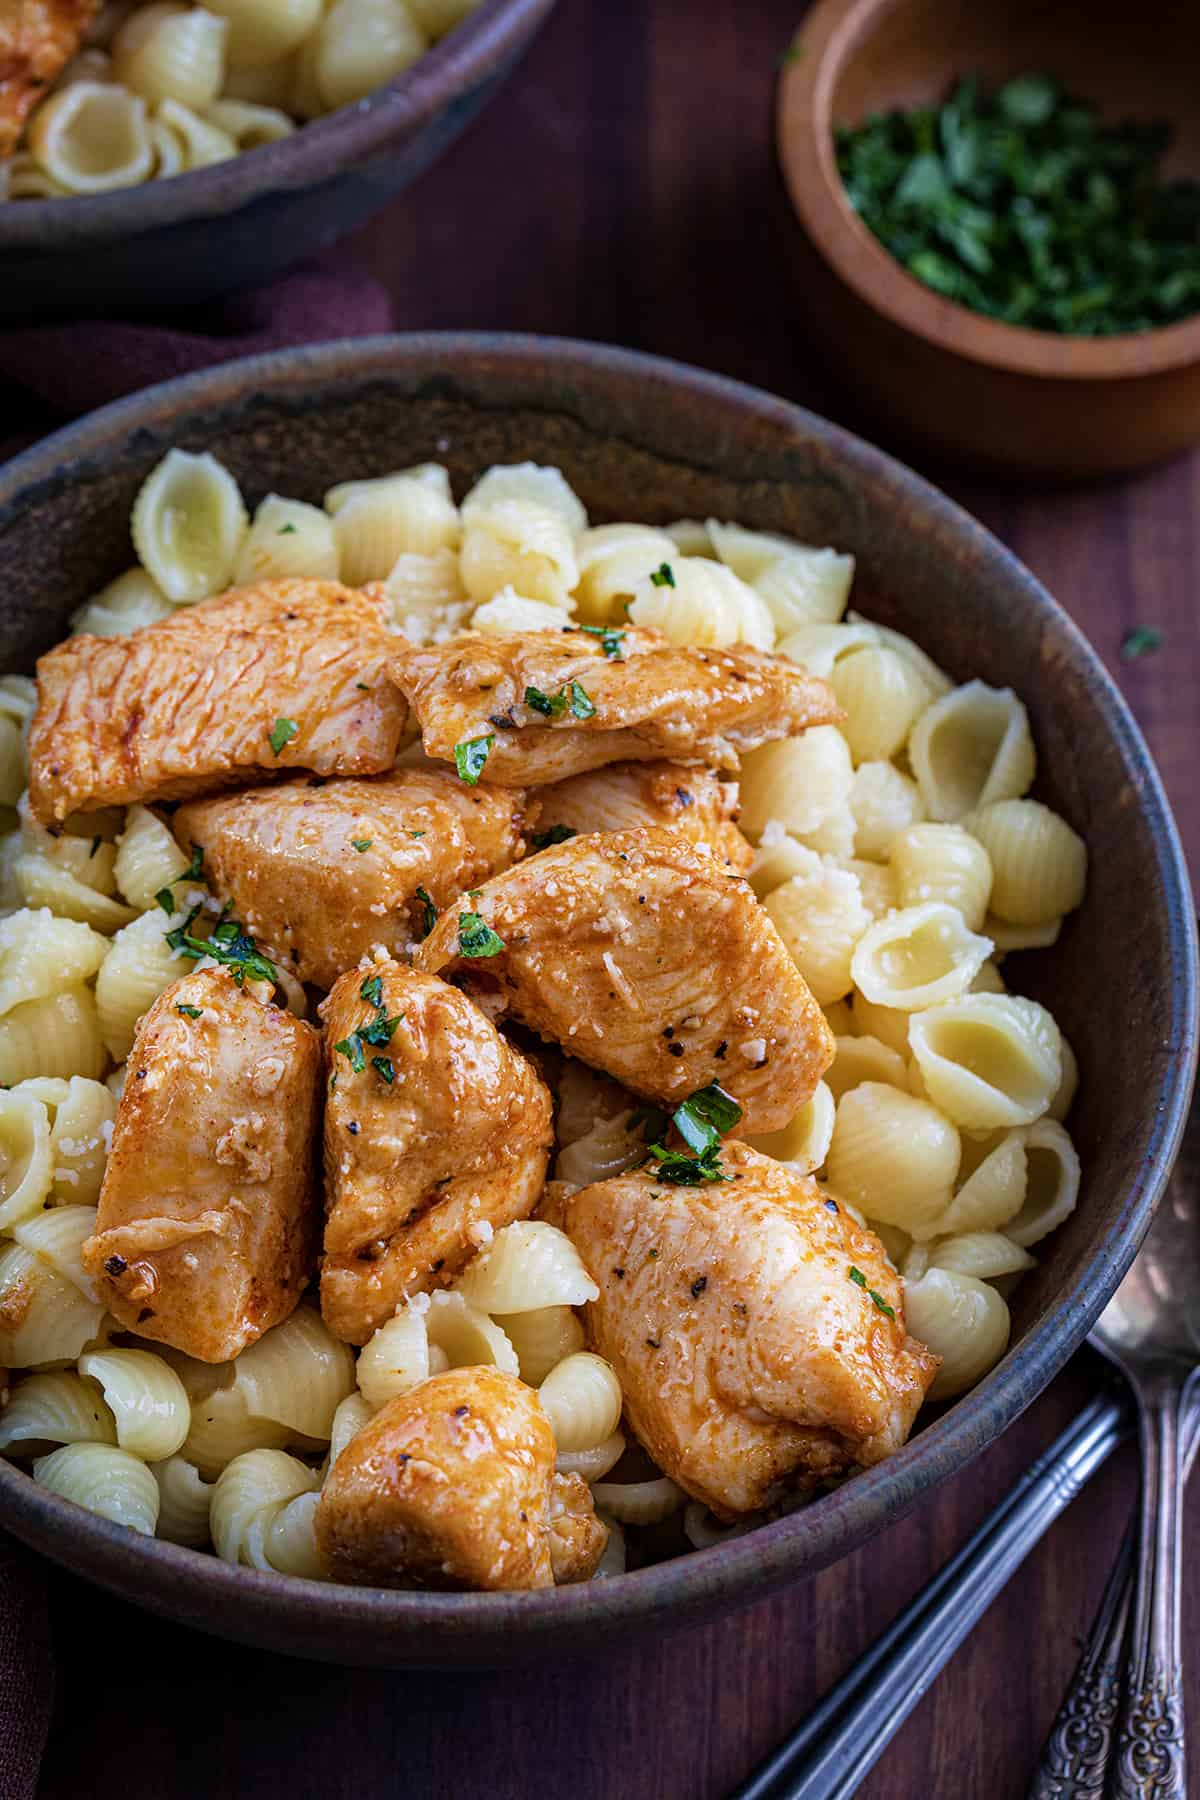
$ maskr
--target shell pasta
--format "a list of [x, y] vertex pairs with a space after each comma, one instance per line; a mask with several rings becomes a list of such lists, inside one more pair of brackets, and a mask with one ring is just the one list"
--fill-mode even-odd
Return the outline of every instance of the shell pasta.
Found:
[[[488, 1590], [606, 1578], [773, 1518], [901, 1447], [923, 1401], [950, 1401], [988, 1374], [1010, 1342], [1009, 1294], [1081, 1203], [1082, 1171], [1069, 1124], [1080, 1068], [1050, 1010], [1018, 992], [1019, 947], [1054, 943], [1086, 896], [1087, 847], [1069, 822], [1031, 793], [1037, 755], [1019, 696], [950, 675], [902, 633], [849, 613], [854, 557], [723, 519], [595, 523], [561, 471], [526, 462], [490, 468], [458, 495], [441, 464], [352, 469], [322, 497], [244, 491], [219, 457], [178, 448], [141, 473], [126, 552], [38, 673], [0, 677], [0, 800], [16, 810], [0, 846], [0, 1446], [35, 1482], [102, 1517], [236, 1566], [300, 1578]], [[98, 84], [173, 138], [183, 162], [339, 101], [413, 57], [469, 10], [457, 0], [215, 0], [144, 5], [41, 113]]]

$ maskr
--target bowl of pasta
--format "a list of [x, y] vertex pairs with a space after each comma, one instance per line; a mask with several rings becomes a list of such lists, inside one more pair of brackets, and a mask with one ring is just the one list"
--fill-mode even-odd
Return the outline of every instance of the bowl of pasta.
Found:
[[817, 1570], [901, 1515], [1005, 1428], [1077, 1347], [1135, 1253], [1169, 1169], [1190, 1092], [1196, 1037], [1195, 915], [1173, 822], [1139, 732], [1087, 643], [1030, 574], [964, 512], [886, 456], [791, 404], [675, 364], [563, 340], [429, 336], [336, 344], [231, 364], [110, 406], [0, 470], [0, 876], [0, 1509], [16, 1536], [116, 1593], [217, 1634], [344, 1663], [483, 1665], [682, 1627]]
[[8, 73], [0, 99], [0, 324], [192, 304], [268, 278], [321, 251], [375, 213], [443, 152], [509, 74], [553, 4], [553, 0], [266, 0], [141, 0], [52, 0], [45, 7], [18, 0], [0, 22], [0, 61]]

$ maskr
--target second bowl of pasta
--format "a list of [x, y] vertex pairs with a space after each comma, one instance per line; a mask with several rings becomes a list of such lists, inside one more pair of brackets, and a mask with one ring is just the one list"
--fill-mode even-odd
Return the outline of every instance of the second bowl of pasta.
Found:
[[13, 70], [0, 99], [0, 323], [22, 323], [192, 304], [274, 276], [328, 246], [381, 208], [446, 148], [509, 74], [554, 0], [342, 0], [324, 8], [318, 0], [215, 0], [211, 7], [185, 0], [99, 1], [42, 9], [18, 0], [10, 20], [0, 22], [0, 60]]
[[0, 1497], [18, 1536], [120, 1592], [230, 1636], [351, 1662], [480, 1663], [679, 1625], [827, 1563], [909, 1507], [1013, 1418], [1083, 1337], [1135, 1251], [1170, 1163], [1191, 1084], [1196, 994], [1192, 905], [1173, 826], [1139, 735], [1088, 646], [1028, 574], [974, 523], [901, 467], [798, 408], [671, 364], [564, 342], [434, 337], [329, 347], [233, 365], [108, 408], [1, 473], [0, 916]]

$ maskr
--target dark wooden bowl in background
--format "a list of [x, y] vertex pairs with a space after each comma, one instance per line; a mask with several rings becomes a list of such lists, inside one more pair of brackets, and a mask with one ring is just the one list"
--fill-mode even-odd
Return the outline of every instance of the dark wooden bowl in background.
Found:
[[373, 215], [442, 153], [508, 76], [554, 4], [554, 0], [485, 0], [478, 10], [409, 69], [362, 101], [305, 125], [287, 138], [193, 173], [96, 196], [0, 204], [0, 324], [44, 323], [51, 318], [138, 314], [204, 301], [275, 276], [327, 247]]
[[249, 360], [147, 391], [67, 429], [0, 470], [0, 670], [23, 670], [64, 632], [73, 607], [132, 561], [127, 517], [140, 481], [169, 446], [214, 451], [235, 473], [252, 505], [270, 489], [317, 502], [330, 484], [433, 458], [448, 463], [459, 492], [490, 463], [532, 459], [562, 466], [596, 521], [713, 515], [852, 550], [860, 562], [855, 601], [868, 615], [912, 633], [953, 675], [1017, 687], [1030, 708], [1041, 762], [1037, 789], [1087, 837], [1091, 861], [1088, 897], [1053, 952], [1019, 959], [1016, 982], [1051, 1004], [1079, 1057], [1083, 1081], [1070, 1124], [1085, 1166], [1081, 1205], [1015, 1293], [1013, 1347], [978, 1388], [928, 1423], [901, 1453], [800, 1512], [720, 1547], [608, 1581], [548, 1593], [435, 1595], [327, 1586], [229, 1567], [212, 1557], [144, 1538], [78, 1510], [0, 1459], [0, 1521], [25, 1542], [123, 1597], [207, 1631], [285, 1652], [350, 1664], [478, 1666], [626, 1643], [639, 1632], [665, 1632], [736, 1607], [832, 1562], [919, 1502], [932, 1486], [967, 1463], [1039, 1392], [1079, 1343], [1135, 1253], [1171, 1164], [1191, 1088], [1196, 1038], [1195, 914], [1182, 856], [1156, 771], [1129, 712], [1085, 640], [1029, 572], [976, 522], [914, 474], [839, 428], [764, 393], [672, 363], [566, 340], [435, 335], [335, 344]]
[[894, 435], [985, 469], [1033, 477], [1071, 478], [1127, 470], [1157, 461], [1200, 440], [1200, 316], [1159, 330], [1105, 339], [1073, 338], [1006, 325], [972, 312], [919, 283], [886, 251], [850, 206], [837, 171], [832, 126], [855, 125], [872, 113], [935, 103], [947, 97], [956, 79], [977, 69], [992, 83], [1033, 70], [1052, 72], [1107, 119], [1168, 120], [1177, 136], [1163, 168], [1166, 176], [1200, 178], [1200, 9], [1195, 0], [1150, 0], [1135, 13], [1119, 0], [1092, 0], [1086, 7], [1024, 0], [993, 6], [974, 0], [820, 0], [805, 19], [778, 85], [777, 140], [783, 178], [797, 218], [798, 306], [806, 329], [827, 347], [861, 404]]

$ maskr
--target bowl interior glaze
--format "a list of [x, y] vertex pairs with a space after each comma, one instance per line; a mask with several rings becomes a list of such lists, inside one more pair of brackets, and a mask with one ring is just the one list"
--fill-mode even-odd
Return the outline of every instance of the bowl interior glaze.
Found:
[[597, 1650], [640, 1631], [673, 1629], [733, 1607], [829, 1563], [900, 1515], [996, 1436], [1046, 1383], [1081, 1339], [1133, 1256], [1173, 1157], [1190, 1091], [1196, 1039], [1195, 917], [1185, 867], [1157, 775], [1130, 714], [1084, 639], [1031, 575], [980, 526], [910, 471], [841, 430], [781, 400], [675, 364], [562, 340], [434, 335], [337, 344], [250, 360], [157, 388], [90, 417], [0, 470], [0, 668], [20, 671], [65, 632], [72, 608], [131, 562], [127, 514], [141, 479], [170, 445], [216, 452], [237, 475], [251, 504], [272, 490], [317, 502], [332, 483], [434, 458], [449, 464], [458, 492], [490, 463], [532, 460], [561, 465], [596, 521], [713, 515], [854, 551], [859, 563], [855, 606], [910, 633], [956, 676], [1016, 687], [1030, 708], [1039, 754], [1038, 794], [1059, 808], [1089, 841], [1089, 895], [1054, 951], [1020, 958], [1014, 980], [1052, 1006], [1080, 1059], [1082, 1088], [1070, 1123], [1085, 1169], [1082, 1203], [1015, 1294], [1013, 1347], [977, 1389], [927, 1424], [899, 1455], [789, 1518], [712, 1550], [607, 1582], [545, 1594], [449, 1596], [343, 1589], [228, 1568], [214, 1558], [135, 1536], [70, 1507], [0, 1459], [0, 1517], [16, 1535], [82, 1574], [150, 1608], [224, 1636], [343, 1663], [483, 1665], [562, 1650]]

